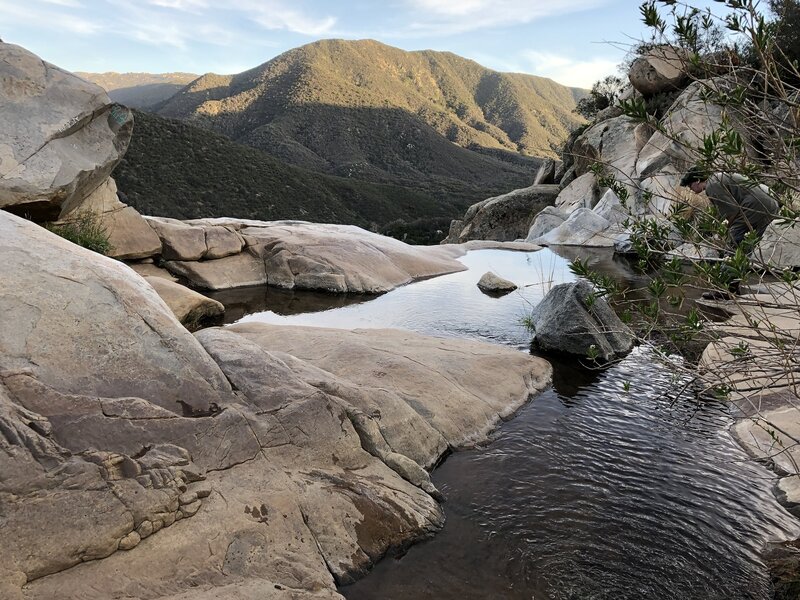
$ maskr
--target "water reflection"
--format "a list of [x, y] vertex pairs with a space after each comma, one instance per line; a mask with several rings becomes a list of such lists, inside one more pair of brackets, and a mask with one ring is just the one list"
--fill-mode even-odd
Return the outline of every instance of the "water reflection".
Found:
[[[364, 328], [397, 327], [420, 332], [488, 340], [526, 350], [530, 341], [530, 335], [522, 324], [523, 319], [553, 285], [574, 280], [569, 268], [570, 257], [565, 257], [548, 250], [531, 253], [494, 250], [481, 250], [468, 253], [462, 260], [469, 270], [419, 282], [376, 297], [336, 296], [303, 292], [292, 292], [284, 298], [272, 291], [267, 291], [266, 302], [242, 309], [217, 296], [226, 306], [235, 320], [342, 328]], [[477, 287], [477, 282], [486, 270], [517, 283], [520, 289], [500, 298], [484, 295]], [[599, 268], [613, 270], [622, 279], [633, 279], [633, 272], [615, 261], [611, 252], [592, 254], [591, 258]], [[286, 311], [287, 302], [293, 308], [301, 306], [307, 311], [302, 314]], [[278, 304], [270, 304], [277, 298]]]
[[265, 286], [253, 286], [205, 293], [206, 295], [222, 303], [226, 307], [224, 323], [228, 324], [236, 322], [250, 314], [270, 311], [278, 315], [287, 316], [334, 309], [365, 302], [376, 297], [372, 295], [334, 294], [318, 292], [288, 290]]

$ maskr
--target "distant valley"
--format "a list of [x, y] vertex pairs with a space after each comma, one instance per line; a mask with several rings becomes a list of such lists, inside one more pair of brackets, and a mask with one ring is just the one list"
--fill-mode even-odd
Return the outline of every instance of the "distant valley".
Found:
[[148, 108], [163, 102], [182, 89], [188, 84], [197, 79], [198, 75], [190, 73], [165, 73], [161, 74], [139, 73], [118, 73], [114, 72], [96, 73], [77, 72], [76, 75], [102, 86], [108, 93], [112, 100], [133, 108]]

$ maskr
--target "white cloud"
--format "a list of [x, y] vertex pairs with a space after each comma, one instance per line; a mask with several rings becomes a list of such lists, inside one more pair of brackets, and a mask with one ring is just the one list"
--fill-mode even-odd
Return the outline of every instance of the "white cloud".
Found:
[[524, 52], [522, 56], [528, 66], [525, 70], [533, 74], [550, 78], [564, 85], [576, 87], [589, 88], [596, 81], [616, 72], [619, 61], [599, 57], [586, 60], [578, 60], [558, 54], [530, 50]]
[[415, 13], [415, 20], [410, 26], [421, 34], [433, 34], [446, 35], [493, 27], [528, 23], [547, 16], [564, 14], [605, 4], [609, 0], [562, 0], [558, 1], [548, 0], [404, 0]]
[[148, 4], [159, 7], [173, 9], [188, 12], [198, 13], [209, 7], [207, 0], [148, 0]]
[[43, 2], [60, 6], [75, 8], [80, 8], [84, 6], [76, 0], [42, 0]]
[[158, 21], [142, 22], [133, 23], [121, 33], [135, 40], [145, 43], [158, 46], [168, 45], [181, 50], [186, 49], [190, 38], [190, 32], [185, 29], [172, 24]]
[[[64, 13], [54, 13], [52, 9], [30, 3], [23, 6], [16, 2], [8, 2], [0, 0], [0, 23], [5, 23], [13, 25], [21, 24], [40, 27], [53, 31], [64, 31], [78, 35], [91, 35], [101, 31], [104, 27], [103, 23], [90, 19]], [[63, 6], [69, 6], [60, 2], [54, 2]]]
[[336, 18], [332, 16], [318, 17], [311, 16], [294, 7], [287, 5], [284, 1], [266, 0], [233, 0], [232, 5], [242, 11], [250, 20], [267, 29], [281, 29], [309, 36], [321, 36], [331, 31], [337, 22]]

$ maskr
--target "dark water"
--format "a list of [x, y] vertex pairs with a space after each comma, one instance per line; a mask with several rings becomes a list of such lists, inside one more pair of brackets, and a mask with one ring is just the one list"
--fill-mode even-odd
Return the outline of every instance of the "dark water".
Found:
[[[640, 350], [618, 365], [603, 372], [584, 370], [575, 363], [555, 363], [554, 387], [521, 410], [515, 419], [503, 425], [485, 447], [453, 454], [432, 476], [446, 496], [447, 525], [434, 539], [411, 548], [402, 558], [385, 558], [366, 579], [340, 590], [349, 600], [434, 598], [463, 600], [476, 598], [539, 599], [763, 599], [771, 597], [769, 578], [759, 556], [765, 543], [798, 535], [796, 523], [773, 499], [771, 473], [749, 461], [727, 432], [731, 419], [723, 403], [697, 403], [691, 395], [678, 393], [682, 386]], [[530, 336], [519, 322], [551, 285], [572, 279], [566, 260], [546, 250], [532, 254], [491, 251], [470, 252], [463, 260], [471, 270], [414, 284], [366, 302], [346, 305], [343, 298], [295, 295], [275, 305], [277, 312], [292, 313], [292, 306], [320, 312], [281, 315], [270, 311], [249, 315], [245, 320], [338, 327], [401, 327], [429, 333], [475, 338], [526, 349]], [[483, 296], [474, 285], [488, 268], [518, 284], [521, 290], [499, 299]], [[592, 254], [597, 267], [623, 280], [634, 280], [633, 273], [608, 255]]]

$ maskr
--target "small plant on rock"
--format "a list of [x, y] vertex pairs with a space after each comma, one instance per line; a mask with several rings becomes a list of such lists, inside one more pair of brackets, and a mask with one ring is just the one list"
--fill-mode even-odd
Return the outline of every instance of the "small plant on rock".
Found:
[[63, 223], [47, 225], [47, 229], [52, 232], [69, 241], [100, 254], [107, 255], [113, 250], [108, 231], [99, 215], [92, 211], [88, 210], [79, 213]]

